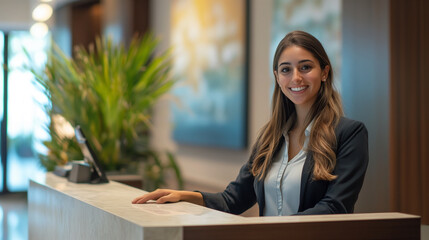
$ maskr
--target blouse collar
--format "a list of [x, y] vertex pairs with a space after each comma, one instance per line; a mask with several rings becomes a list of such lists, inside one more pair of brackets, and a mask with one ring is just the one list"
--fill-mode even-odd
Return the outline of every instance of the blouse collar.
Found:
[[[292, 120], [294, 117], [294, 115], [292, 115], [288, 120], [284, 128], [283, 132], [283, 136], [286, 138], [290, 129], [292, 126]], [[308, 138], [310, 135], [313, 124], [314, 121], [312, 120], [308, 126], [306, 128], [304, 133], [306, 138]], [[294, 112], [293, 114], [295, 114]]]

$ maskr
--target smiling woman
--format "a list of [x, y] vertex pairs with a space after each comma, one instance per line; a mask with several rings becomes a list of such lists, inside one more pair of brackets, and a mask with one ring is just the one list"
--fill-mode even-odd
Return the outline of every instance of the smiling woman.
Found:
[[329, 64], [322, 69], [318, 60], [308, 51], [303, 48], [296, 46], [291, 46], [283, 51], [280, 57], [277, 71], [274, 72], [276, 80], [283, 92], [296, 106], [305, 107], [307, 112], [315, 101], [322, 82], [326, 81], [329, 70]]
[[260, 216], [325, 214], [344, 213], [352, 213], [362, 186], [368, 162], [368, 139], [366, 127], [360, 122], [345, 118], [339, 96], [333, 86], [332, 68], [328, 57], [321, 43], [314, 37], [306, 32], [295, 31], [286, 35], [280, 42], [275, 53], [273, 64], [273, 70], [277, 83], [275, 87], [272, 102], [272, 117], [263, 128], [254, 144], [250, 158], [242, 167], [235, 181], [231, 182], [223, 192], [213, 193], [166, 190], [158, 190], [134, 199], [132, 203], [144, 203], [150, 200], [155, 200], [159, 203], [182, 201], [192, 202], [215, 209], [239, 215], [258, 202]]

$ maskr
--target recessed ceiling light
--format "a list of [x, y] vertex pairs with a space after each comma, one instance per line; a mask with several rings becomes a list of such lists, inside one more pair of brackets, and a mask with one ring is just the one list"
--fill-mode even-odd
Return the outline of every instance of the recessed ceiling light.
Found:
[[31, 26], [30, 31], [31, 35], [35, 37], [40, 37], [40, 38], [44, 37], [48, 33], [49, 29], [46, 23], [41, 22], [37, 22]]
[[51, 6], [47, 4], [41, 3], [43, 4], [39, 4], [34, 10], [33, 9], [32, 16], [35, 21], [44, 21], [48, 20], [51, 16], [53, 12], [53, 10]]

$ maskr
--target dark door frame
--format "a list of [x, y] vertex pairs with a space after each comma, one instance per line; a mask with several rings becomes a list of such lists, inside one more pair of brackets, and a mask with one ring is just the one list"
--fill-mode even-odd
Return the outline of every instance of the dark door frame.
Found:
[[1, 129], [0, 133], [1, 149], [1, 161], [3, 172], [2, 191], [0, 191], [0, 194], [9, 193], [9, 190], [7, 186], [7, 119], [8, 113], [7, 115], [8, 105], [8, 55], [9, 41], [8, 43], [9, 36], [9, 32], [4, 32], [4, 49], [3, 56], [4, 60], [3, 69], [3, 80], [4, 78], [3, 85], [3, 119], [1, 119]]

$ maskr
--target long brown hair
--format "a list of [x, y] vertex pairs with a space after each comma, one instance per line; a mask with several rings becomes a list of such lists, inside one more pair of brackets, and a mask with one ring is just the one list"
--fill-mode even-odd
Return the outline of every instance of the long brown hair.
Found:
[[[313, 125], [311, 131], [307, 151], [312, 154], [314, 160], [313, 175], [313, 180], [326, 180], [330, 181], [336, 178], [332, 173], [336, 163], [336, 153], [335, 155], [336, 143], [335, 128], [343, 112], [340, 96], [333, 86], [333, 80], [332, 67], [329, 59], [321, 43], [313, 35], [300, 31], [295, 31], [286, 35], [280, 42], [275, 53], [273, 63], [273, 71], [278, 71], [277, 66], [280, 56], [285, 49], [291, 46], [296, 46], [301, 47], [312, 53], [314, 57], [318, 60], [322, 70], [329, 65], [329, 70], [326, 81], [322, 82], [317, 98], [311, 108], [305, 120], [305, 126], [308, 126], [313, 120]], [[251, 171], [253, 175], [261, 180], [265, 177], [271, 165], [273, 157], [279, 147], [280, 141], [285, 125], [290, 117], [294, 124], [296, 120], [294, 103], [287, 98], [282, 92], [278, 84], [276, 83], [272, 99], [272, 115], [267, 124], [263, 127], [253, 148]]]

